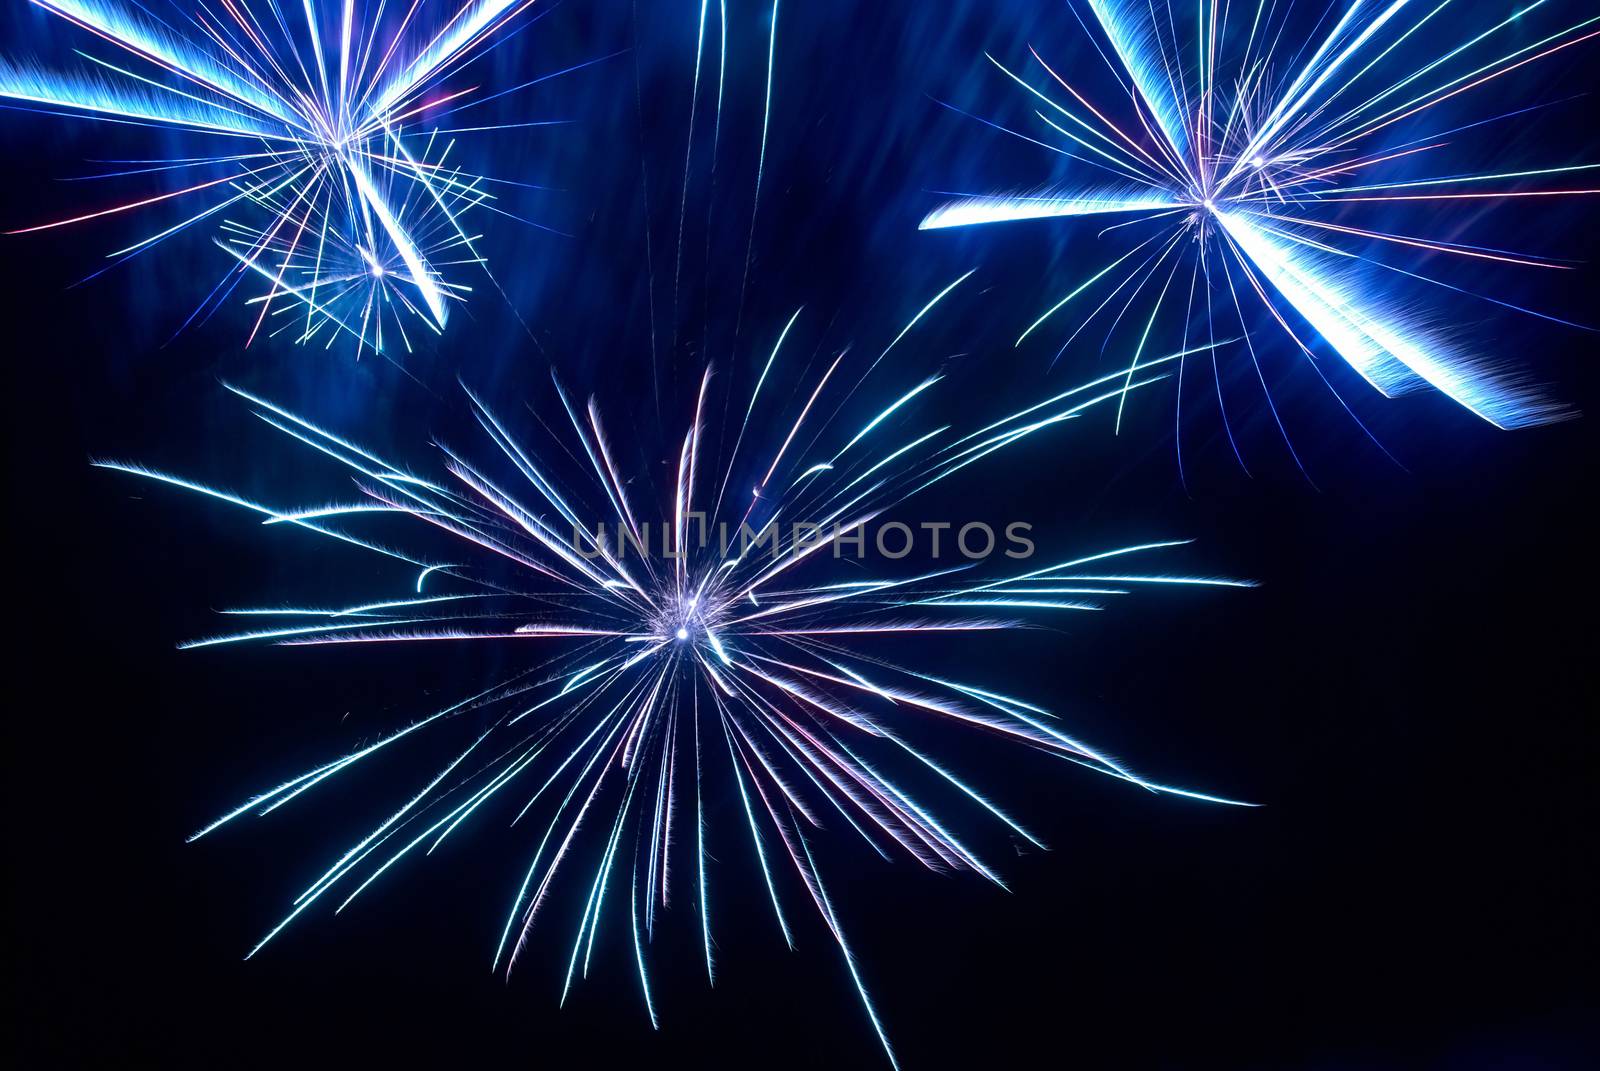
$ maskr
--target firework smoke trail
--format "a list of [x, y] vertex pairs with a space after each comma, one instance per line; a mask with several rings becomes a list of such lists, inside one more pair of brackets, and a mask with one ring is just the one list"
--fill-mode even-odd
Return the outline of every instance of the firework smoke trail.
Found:
[[[514, 431], [487, 401], [467, 392], [477, 429], [492, 448], [481, 461], [441, 443], [443, 477], [419, 475], [266, 399], [230, 386], [256, 416], [349, 474], [359, 495], [343, 502], [285, 509], [121, 461], [96, 463], [208, 496], [261, 515], [268, 526], [302, 529], [384, 556], [404, 568], [403, 590], [386, 597], [228, 612], [261, 618], [260, 626], [184, 644], [193, 648], [248, 642], [329, 645], [482, 641], [535, 643], [543, 659], [500, 683], [254, 796], [193, 835], [201, 838], [245, 815], [270, 813], [366, 759], [428, 740], [441, 765], [310, 883], [250, 956], [317, 904], [339, 911], [406, 859], [427, 854], [472, 818], [502, 806], [530, 856], [492, 958], [497, 970], [513, 968], [562, 875], [584, 894], [565, 967], [562, 997], [587, 971], [608, 907], [620, 915], [651, 1023], [658, 1021], [649, 952], [660, 915], [687, 884], [708, 978], [714, 980], [717, 889], [708, 879], [708, 791], [739, 799], [739, 838], [749, 837], [778, 931], [794, 944], [794, 896], [809, 900], [837, 946], [886, 1053], [894, 1057], [812, 852], [817, 829], [840, 820], [884, 858], [908, 857], [934, 871], [969, 871], [1002, 885], [999, 874], [893, 771], [900, 768], [1036, 845], [1040, 839], [934, 754], [924, 735], [981, 734], [1022, 745], [1151, 791], [1219, 803], [1234, 801], [1153, 782], [1065, 732], [1050, 711], [987, 686], [905, 666], [875, 649], [938, 634], [995, 633], [1024, 626], [1023, 616], [1091, 612], [1149, 585], [1246, 586], [1240, 581], [1142, 571], [1129, 563], [1179, 545], [1172, 540], [1121, 547], [1039, 567], [994, 569], [967, 558], [874, 575], [857, 555], [840, 577], [839, 546], [894, 506], [996, 452], [1122, 397], [1122, 369], [965, 432], [919, 419], [918, 407], [946, 381], [944, 372], [887, 387], [884, 358], [958, 281], [921, 309], [886, 349], [854, 367], [843, 352], [802, 373], [788, 339], [801, 313], [790, 318], [720, 426], [711, 369], [702, 376], [680, 440], [619, 450], [595, 401], [582, 404], [555, 385], [561, 411], [543, 449]], [[1184, 355], [1174, 354], [1136, 375], [1133, 389], [1160, 378]]]
[[[1078, 74], [1033, 55], [1037, 70], [1021, 73], [989, 60], [1026, 93], [1042, 126], [1036, 136], [997, 126], [1098, 173], [1093, 184], [1023, 195], [966, 197], [944, 204], [922, 220], [921, 229], [1098, 215], [1129, 217], [1111, 227], [1133, 247], [1078, 283], [1022, 333], [1017, 345], [1067, 306], [1087, 309], [1066, 344], [1102, 315], [1114, 327], [1126, 316], [1145, 344], [1163, 312], [1181, 317], [1186, 340], [1193, 316], [1205, 313], [1204, 336], [1244, 333], [1248, 302], [1264, 308], [1296, 348], [1309, 356], [1318, 337], [1385, 397], [1432, 387], [1501, 429], [1540, 424], [1565, 415], [1521, 379], [1446, 338], [1433, 315], [1387, 297], [1396, 274], [1454, 290], [1461, 289], [1390, 259], [1411, 250], [1480, 265], [1504, 264], [1549, 270], [1566, 267], [1538, 256], [1361, 225], [1349, 221], [1371, 205], [1447, 206], [1595, 194], [1597, 164], [1533, 167], [1495, 173], [1458, 173], [1447, 152], [1462, 134], [1533, 110], [1501, 101], [1470, 120], [1444, 119], [1448, 101], [1489, 102], [1499, 78], [1600, 36], [1600, 15], [1591, 14], [1547, 32], [1532, 32], [1531, 16], [1549, 1], [1533, 0], [1486, 19], [1487, 4], [1356, 0], [1306, 20], [1293, 3], [1148, 3], [1144, 0], [1087, 0], [1098, 34], [1080, 19], [1128, 100], [1092, 100]], [[1264, 392], [1256, 341], [1243, 340]]]
[[33, 0], [38, 6], [96, 37], [110, 58], [79, 51], [89, 68], [58, 74], [36, 65], [0, 58], [0, 95], [31, 111], [182, 132], [195, 140], [190, 155], [121, 163], [103, 179], [160, 177], [168, 190], [12, 232], [42, 232], [173, 202], [188, 204], [184, 217], [109, 255], [118, 264], [199, 223], [216, 227], [215, 242], [236, 261], [186, 323], [192, 323], [247, 281], [262, 287], [250, 340], [263, 330], [328, 347], [342, 337], [381, 354], [392, 336], [411, 350], [410, 330], [442, 331], [452, 306], [472, 292], [457, 276], [470, 267], [487, 272], [469, 217], [481, 212], [516, 218], [492, 190], [529, 185], [467, 172], [458, 138], [552, 124], [548, 121], [493, 122], [471, 109], [585, 66], [589, 62], [500, 89], [460, 80], [465, 69], [536, 18], [522, 18], [534, 0], [470, 0], [466, 2], [359, 0], [281, 5], [275, 0], [225, 0], [173, 7], [164, 19], [143, 5], [109, 0]]

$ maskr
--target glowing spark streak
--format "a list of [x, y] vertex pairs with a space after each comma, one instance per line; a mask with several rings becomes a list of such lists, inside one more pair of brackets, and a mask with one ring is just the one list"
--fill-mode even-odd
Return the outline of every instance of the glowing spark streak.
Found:
[[763, 842], [750, 801], [745, 779], [745, 771], [749, 772], [751, 781], [755, 780], [754, 770], [749, 770], [747, 759], [736, 749], [732, 735], [727, 728], [725, 715], [723, 728], [735, 774], [735, 778], [755, 849], [774, 913], [787, 945], [792, 950], [795, 946], [793, 934], [783, 913], [771, 872]]
[[972, 197], [943, 206], [928, 215], [919, 226], [920, 231], [1014, 221], [1140, 211], [1164, 210], [1179, 207], [1173, 199], [1154, 195], [1084, 195]]
[[795, 835], [805, 852], [815, 891], [824, 909], [824, 914], [835, 937], [862, 1002], [891, 1066], [898, 1071], [899, 1064], [879, 1017], [861, 978], [854, 956], [846, 941], [811, 855], [809, 845], [803, 835], [796, 829]]
[[74, 217], [43, 224], [13, 230], [6, 233], [16, 235], [38, 232], [102, 217], [135, 209], [236, 180], [245, 176], [249, 172], [239, 172], [182, 189]]
[[886, 347], [868, 370], [869, 373], [915, 326], [919, 321], [948, 295], [975, 273], [976, 268], [967, 272], [949, 284], [921, 308]]
[[1503, 428], [1528, 426], [1548, 416], [1529, 393], [1509, 385], [1497, 385], [1483, 375], [1473, 375], [1435, 344], [1431, 346], [1408, 335], [1403, 326], [1383, 320], [1357, 307], [1348, 291], [1313, 269], [1304, 258], [1236, 213], [1223, 212], [1216, 215], [1228, 235], [1306, 320], [1371, 384], [1388, 396], [1405, 387], [1406, 377], [1393, 367], [1397, 364], [1487, 420]]
[[444, 326], [446, 318], [443, 295], [433, 277], [432, 273], [406, 231], [390, 210], [383, 195], [374, 186], [364, 166], [355, 157], [345, 156], [347, 171], [361, 196], [385, 229], [419, 289], [428, 308], [439, 326]]

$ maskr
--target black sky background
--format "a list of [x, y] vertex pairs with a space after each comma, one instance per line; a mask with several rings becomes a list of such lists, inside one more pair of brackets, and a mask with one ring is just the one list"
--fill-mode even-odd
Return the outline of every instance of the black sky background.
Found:
[[[281, 398], [345, 432], [415, 459], [464, 427], [458, 378], [497, 398], [545, 403], [551, 366], [581, 395], [595, 390], [645, 442], [657, 433], [652, 366], [670, 428], [704, 359], [747, 370], [797, 305], [807, 352], [880, 348], [930, 295], [970, 267], [979, 273], [895, 355], [906, 378], [949, 367], [967, 405], [1014, 406], [1117, 366], [1090, 342], [1047, 371], [1054, 346], [1012, 349], [1017, 331], [1103, 255], [1090, 230], [1041, 226], [937, 236], [914, 230], [941, 190], [1034, 185], [1062, 177], [1055, 164], [934, 103], [995, 115], [1016, 104], [982, 53], [1085, 56], [1071, 16], [1043, 4], [793, 4], [782, 9], [769, 143], [745, 301], [739, 302], [761, 123], [766, 12], [735, 5], [723, 126], [713, 135], [703, 94], [687, 194], [683, 182], [697, 5], [567, 1], [483, 67], [485, 83], [628, 50], [516, 101], [517, 113], [574, 122], [477, 145], [487, 170], [560, 188], [518, 196], [517, 209], [568, 237], [496, 221], [485, 241], [507, 300], [484, 286], [441, 341], [395, 363], [265, 340], [242, 349], [250, 314], [237, 305], [167, 341], [226, 265], [199, 234], [80, 287], [69, 286], [160, 217], [0, 239], [7, 344], [12, 620], [7, 692], [12, 1036], [27, 1064], [469, 1063], [522, 1065], [881, 1066], [882, 1057], [827, 933], [805, 918], [792, 955], [775, 932], [746, 843], [728, 833], [713, 870], [720, 977], [708, 990], [686, 901], [670, 912], [654, 966], [664, 1025], [651, 1032], [620, 927], [596, 949], [597, 971], [557, 1010], [566, 929], [507, 983], [486, 967], [525, 853], [488, 822], [337, 918], [310, 917], [254, 961], [240, 957], [405, 779], [376, 769], [226, 835], [186, 847], [183, 836], [242, 798], [360, 738], [458, 698], [520, 663], [492, 645], [420, 652], [247, 648], [176, 652], [176, 641], [219, 630], [214, 609], [320, 591], [369, 593], [397, 579], [364, 557], [265, 535], [255, 519], [89, 467], [90, 457], [121, 456], [283, 500], [317, 477], [218, 385], [223, 378]], [[1255, 591], [1161, 593], [995, 645], [930, 650], [1059, 711], [1071, 727], [1152, 776], [1263, 803], [1259, 810], [1200, 807], [1005, 751], [970, 756], [1053, 849], [1023, 852], [974, 824], [1014, 891], [879, 860], [836, 833], [824, 838], [832, 891], [903, 1066], [1564, 1068], [1594, 1065], [1594, 488], [1597, 336], [1453, 301], [1450, 328], [1521, 363], [1589, 418], [1504, 434], [1432, 395], [1387, 402], [1335, 379], [1395, 463], [1287, 359], [1268, 371], [1309, 476], [1292, 465], [1255, 395], [1238, 392], [1245, 473], [1203, 407], [1182, 430], [1188, 488], [1177, 480], [1170, 392], [1135, 399], [1119, 436], [1105, 414], [1041, 438], [905, 516], [1026, 521], [1059, 557], [1143, 538], [1190, 537], [1181, 568], [1260, 580]], [[147, 136], [9, 112], [0, 118], [0, 221], [7, 229], [69, 213], [109, 189], [58, 180], [94, 169], [85, 159], [152, 154]], [[1585, 263], [1554, 280], [1511, 270], [1465, 280], [1569, 318], [1597, 319], [1594, 206], [1565, 204], [1451, 216], [1451, 225]], [[1594, 160], [1593, 98], [1576, 98], [1477, 142], [1472, 167]], [[1504, 85], [1514, 99], [1561, 101], [1593, 87], [1594, 48]], [[23, 8], [1, 22], [6, 42], [41, 39], [42, 15]]]

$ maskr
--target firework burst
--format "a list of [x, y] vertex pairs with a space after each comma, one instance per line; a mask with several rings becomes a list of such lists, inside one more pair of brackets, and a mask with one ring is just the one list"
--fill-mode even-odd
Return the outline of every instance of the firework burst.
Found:
[[1315, 366], [1319, 339], [1386, 397], [1431, 387], [1502, 429], [1538, 424], [1564, 415], [1523, 380], [1448, 338], [1436, 310], [1405, 305], [1393, 295], [1402, 276], [1456, 292], [1462, 289], [1392, 258], [1405, 252], [1474, 264], [1550, 269], [1567, 267], [1539, 256], [1398, 231], [1358, 218], [1363, 210], [1409, 206], [1435, 210], [1428, 223], [1438, 226], [1447, 207], [1591, 194], [1593, 164], [1465, 173], [1449, 152], [1465, 136], [1535, 109], [1496, 100], [1493, 111], [1464, 120], [1441, 104], [1491, 98], [1497, 79], [1600, 36], [1600, 15], [1530, 35], [1539, 0], [1485, 21], [1483, 3], [1354, 3], [1310, 10], [1292, 3], [1180, 4], [1087, 0], [1098, 34], [1080, 19], [1127, 100], [1093, 100], [1082, 73], [1051, 65], [1035, 51], [1038, 80], [989, 60], [1032, 98], [1039, 136], [999, 127], [1100, 174], [1095, 184], [1021, 195], [964, 197], [935, 209], [921, 229], [1100, 215], [1129, 217], [1106, 229], [1126, 241], [1125, 249], [1075, 285], [1022, 333], [1017, 345], [1066, 308], [1084, 310], [1064, 346], [1094, 323], [1130, 323], [1144, 352], [1164, 315], [1180, 319], [1185, 336], [1238, 338], [1278, 420], [1248, 325], [1253, 302]]
[[251, 642], [328, 645], [488, 641], [535, 644], [542, 657], [513, 677], [258, 794], [198, 831], [197, 839], [248, 815], [271, 813], [360, 762], [431, 739], [438, 771], [400, 796], [391, 812], [329, 865], [249, 954], [253, 955], [313, 907], [343, 909], [403, 860], [429, 852], [471, 819], [500, 809], [525, 836], [530, 859], [511, 900], [492, 963], [509, 972], [564, 877], [583, 903], [563, 963], [562, 997], [588, 969], [604, 920], [626, 940], [651, 1024], [658, 1020], [649, 949], [668, 905], [688, 901], [712, 978], [718, 894], [708, 872], [708, 798], [735, 798], [779, 932], [795, 944], [794, 897], [810, 903], [837, 946], [886, 1053], [894, 1058], [813, 852], [815, 834], [831, 821], [887, 859], [908, 858], [932, 870], [973, 872], [999, 885], [1003, 877], [936, 812], [944, 803], [971, 807], [1033, 845], [1040, 839], [938, 756], [927, 736], [981, 734], [1047, 754], [1154, 792], [1225, 804], [1233, 801], [1153, 782], [1066, 732], [1049, 710], [991, 687], [905, 666], [895, 654], [939, 634], [985, 635], [1025, 627], [1022, 617], [1089, 612], [1153, 585], [1243, 586], [1241, 581], [1144, 571], [1128, 564], [1179, 544], [1146, 542], [1040, 566], [963, 551], [899, 562], [902, 533], [878, 563], [845, 548], [912, 496], [997, 452], [1122, 396], [1121, 370], [964, 432], [919, 417], [946, 374], [883, 388], [883, 358], [940, 298], [936, 298], [870, 363], [838, 353], [805, 371], [784, 356], [797, 311], [738, 391], [704, 370], [680, 435], [655, 444], [610, 438], [599, 403], [580, 404], [557, 385], [559, 420], [526, 437], [470, 391], [471, 415], [490, 449], [479, 456], [441, 444], [443, 477], [422, 476], [263, 398], [232, 387], [256, 416], [351, 474], [358, 500], [296, 508], [272, 506], [130, 463], [98, 463], [194, 491], [262, 515], [265, 524], [309, 531], [384, 556], [404, 569], [405, 591], [348, 605], [231, 611], [263, 617], [260, 627], [190, 642], [188, 648]]
[[186, 205], [183, 216], [109, 255], [119, 264], [198, 224], [215, 227], [214, 241], [235, 261], [187, 323], [245, 284], [259, 289], [250, 340], [263, 331], [329, 347], [342, 337], [381, 354], [394, 338], [409, 352], [412, 331], [442, 331], [452, 308], [473, 289], [461, 279], [471, 268], [487, 272], [472, 219], [481, 212], [516, 218], [494, 191], [529, 185], [473, 173], [461, 162], [460, 136], [546, 125], [542, 120], [497, 122], [469, 110], [543, 82], [564, 70], [502, 88], [473, 84], [468, 68], [527, 24], [531, 0], [472, 0], [466, 2], [350, 0], [282, 6], [276, 1], [227, 0], [171, 9], [164, 19], [146, 6], [110, 0], [33, 0], [38, 6], [115, 48], [105, 57], [81, 50], [85, 70], [64, 74], [0, 58], [0, 96], [30, 110], [183, 133], [188, 154], [120, 163], [96, 178], [159, 178], [166, 190], [14, 231], [40, 232], [174, 203]]

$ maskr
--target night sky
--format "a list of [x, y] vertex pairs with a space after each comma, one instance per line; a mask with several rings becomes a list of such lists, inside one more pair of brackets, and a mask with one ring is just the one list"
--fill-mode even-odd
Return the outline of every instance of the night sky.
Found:
[[[1064, 4], [799, 1], [781, 8], [766, 162], [759, 163], [769, 6], [733, 3], [722, 122], [702, 91], [684, 189], [698, 3], [567, 0], [473, 70], [486, 86], [617, 54], [506, 102], [501, 118], [568, 121], [462, 143], [486, 172], [548, 187], [506, 195], [531, 225], [485, 222], [484, 248], [504, 294], [484, 280], [441, 339], [389, 360], [263, 338], [243, 348], [254, 312], [237, 303], [173, 336], [228, 264], [198, 231], [76, 288], [114, 250], [175, 214], [0, 238], [9, 376], [11, 646], [8, 765], [13, 1037], [29, 1067], [151, 1059], [167, 1066], [477, 1061], [524, 1065], [885, 1066], [830, 937], [797, 903], [798, 952], [784, 949], [743, 842], [717, 858], [719, 984], [707, 989], [688, 904], [669, 912], [652, 962], [664, 1023], [651, 1031], [619, 924], [597, 945], [595, 970], [558, 1011], [565, 933], [506, 982], [486, 968], [526, 856], [496, 822], [465, 832], [339, 917], [310, 917], [254, 961], [240, 959], [303, 886], [367, 828], [365, 799], [405, 771], [373, 769], [273, 815], [192, 846], [183, 837], [256, 790], [519, 668], [523, 654], [494, 645], [176, 651], [178, 641], [219, 631], [217, 607], [379, 590], [398, 574], [368, 556], [263, 532], [257, 518], [90, 467], [93, 457], [129, 458], [279, 500], [318, 496], [302, 455], [249, 417], [221, 380], [280, 398], [343, 432], [412, 459], [469, 427], [462, 382], [510, 409], [551, 406], [550, 369], [668, 461], [703, 365], [749, 370], [797, 306], [807, 360], [853, 345], [875, 354], [929, 297], [969, 268], [978, 273], [892, 356], [903, 379], [946, 369], [960, 389], [951, 416], [1016, 408], [1127, 363], [1092, 330], [1051, 366], [1064, 333], [1013, 348], [1019, 330], [1106, 258], [1097, 227], [1051, 222], [928, 234], [915, 227], [946, 191], [1032, 188], [1064, 179], [1071, 166], [940, 104], [1009, 123], [1027, 109], [983, 53], [1021, 64], [1030, 45], [1072, 67], [1099, 63]], [[1164, 798], [1020, 751], [977, 756], [1050, 852], [971, 826], [1013, 889], [882, 861], [838, 829], [821, 837], [830, 889], [903, 1065], [1218, 1068], [1580, 1068], [1595, 1058], [1595, 670], [1593, 492], [1598, 335], [1457, 297], [1439, 307], [1452, 334], [1515, 362], [1586, 418], [1503, 433], [1435, 394], [1385, 401], [1327, 357], [1329, 376], [1388, 457], [1263, 323], [1276, 358], [1262, 369], [1305, 469], [1293, 463], [1250, 375], [1227, 378], [1245, 471], [1210, 407], [1194, 404], [1175, 445], [1172, 388], [1135, 395], [1118, 433], [1107, 410], [1040, 437], [918, 502], [905, 519], [1023, 520], [1056, 557], [1150, 539], [1191, 538], [1174, 567], [1260, 581], [1256, 590], [1164, 591], [1006, 639], [932, 643], [927, 655], [1058, 710], [1067, 726], [1150, 776], [1264, 804], [1250, 811]], [[1559, 273], [1418, 263], [1548, 314], [1595, 324], [1600, 235], [1594, 201], [1454, 209], [1428, 233], [1464, 241], [1483, 236], [1574, 262]], [[182, 140], [8, 111], [0, 115], [0, 225], [9, 230], [102, 201], [85, 161], [182, 153]], [[1504, 81], [1497, 95], [1553, 105], [1461, 147], [1464, 171], [1599, 160], [1592, 95], [1600, 52], [1591, 43]], [[58, 55], [72, 37], [20, 3], [0, 17], [5, 53]]]

